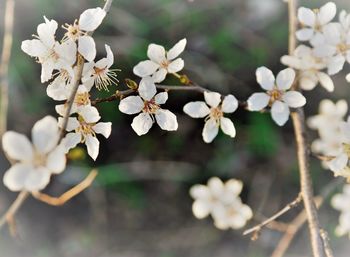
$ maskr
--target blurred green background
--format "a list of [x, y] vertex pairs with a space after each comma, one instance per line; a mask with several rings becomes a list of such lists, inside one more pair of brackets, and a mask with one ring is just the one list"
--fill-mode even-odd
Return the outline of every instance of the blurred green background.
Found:
[[[191, 213], [192, 200], [187, 193], [192, 184], [205, 183], [208, 178], [215, 175], [223, 179], [236, 178], [244, 181], [245, 185], [242, 197], [258, 215], [269, 216], [296, 197], [299, 189], [298, 174], [291, 122], [282, 128], [276, 127], [268, 114], [249, 113], [241, 109], [231, 115], [237, 130], [237, 136], [234, 140], [221, 134], [210, 144], [205, 144], [201, 139], [202, 120], [192, 119], [181, 112], [183, 105], [192, 100], [201, 100], [203, 96], [194, 92], [171, 92], [165, 107], [175, 112], [179, 122], [179, 130], [175, 133], [167, 133], [154, 126], [146, 136], [138, 137], [130, 126], [132, 116], [121, 114], [118, 110], [118, 102], [100, 104], [98, 108], [104, 121], [113, 121], [113, 132], [108, 140], [101, 139], [100, 155], [96, 163], [92, 162], [83, 151], [78, 151], [64, 174], [54, 179], [45, 192], [57, 196], [85, 177], [92, 167], [98, 168], [99, 176], [92, 187], [62, 207], [51, 207], [31, 199], [26, 202], [17, 217], [17, 237], [13, 240], [5, 229], [0, 233], [0, 256], [13, 257], [96, 257], [176, 257], [180, 256], [251, 257], [270, 256], [282, 233], [265, 229], [257, 242], [252, 242], [239, 231], [220, 231], [214, 228], [211, 219], [196, 220]], [[255, 69], [264, 64], [276, 73], [283, 68], [278, 59], [287, 52], [288, 31], [286, 2], [276, 0], [115, 0], [109, 15], [94, 36], [98, 47], [98, 58], [105, 56], [104, 43], [109, 44], [115, 54], [115, 68], [122, 69], [118, 74], [120, 85], [110, 87], [110, 94], [117, 90], [125, 89], [124, 78], [138, 79], [132, 74], [132, 67], [146, 58], [147, 47], [150, 42], [161, 44], [168, 48], [184, 37], [189, 41], [183, 56], [185, 63], [184, 73], [204, 87], [224, 93], [233, 93], [238, 99], [245, 100], [251, 93], [260, 89], [255, 80]], [[35, 121], [48, 114], [56, 115], [54, 111], [55, 102], [46, 96], [46, 85], [40, 84], [40, 67], [35, 61], [20, 50], [21, 42], [36, 33], [36, 26], [43, 21], [43, 16], [57, 20], [60, 24], [71, 23], [87, 8], [103, 5], [103, 1], [90, 0], [30, 0], [16, 0], [14, 42], [10, 70], [10, 104], [9, 129], [28, 134]], [[316, 115], [319, 101], [323, 98], [347, 99], [350, 91], [342, 73], [334, 77], [336, 92], [331, 95], [321, 88], [305, 93], [309, 100], [305, 110], [307, 115]], [[339, 215], [326, 204], [321, 210], [321, 222], [329, 232], [338, 256], [348, 256], [349, 247], [346, 239], [335, 239], [333, 232]], [[309, 256], [308, 234], [305, 226], [293, 242], [287, 256]], [[317, 194], [333, 177], [331, 172], [323, 170], [318, 161], [312, 160], [312, 170]], [[3, 212], [15, 197], [2, 186], [0, 190], [0, 211]], [[281, 217], [287, 223], [300, 211], [300, 207]], [[0, 0], [0, 32], [3, 33], [3, 13], [5, 1]], [[305, 1], [308, 7], [320, 7], [325, 1]], [[350, 8], [348, 1], [336, 1], [338, 7]], [[0, 164], [4, 173], [9, 164], [3, 157]], [[107, 97], [108, 93], [94, 92], [93, 97]], [[258, 220], [253, 220], [249, 225], [255, 224]], [[168, 83], [177, 82], [169, 78]]]

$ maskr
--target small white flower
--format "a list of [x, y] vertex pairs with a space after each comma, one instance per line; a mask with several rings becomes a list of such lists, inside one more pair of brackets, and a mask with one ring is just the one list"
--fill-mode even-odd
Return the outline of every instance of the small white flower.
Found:
[[206, 117], [205, 124], [202, 134], [204, 142], [208, 143], [212, 142], [217, 135], [220, 127], [223, 132], [233, 138], [237, 134], [233, 122], [228, 118], [224, 117], [224, 113], [233, 113], [238, 107], [238, 102], [236, 98], [232, 95], [227, 95], [221, 102], [221, 95], [216, 92], [204, 92], [205, 102], [201, 101], [191, 102], [186, 104], [183, 109], [186, 114], [193, 118], [202, 118]]
[[[91, 106], [85, 106], [80, 108], [78, 112], [78, 118], [73, 117], [69, 117], [66, 130], [69, 132], [62, 141], [62, 144], [67, 152], [78, 144], [81, 143], [85, 143], [87, 147], [88, 153], [93, 160], [97, 160], [96, 159], [99, 153], [99, 142], [95, 134], [102, 134], [106, 138], [110, 137], [111, 131], [111, 122], [98, 122], [101, 118], [96, 108]], [[59, 118], [59, 123], [62, 127], [63, 118]]]
[[10, 159], [15, 162], [5, 174], [3, 180], [4, 184], [12, 191], [21, 191], [23, 190], [33, 192], [43, 190], [48, 184], [52, 174], [58, 174], [64, 171], [66, 164], [66, 159], [64, 150], [61, 146], [57, 146], [59, 139], [60, 132], [57, 124], [57, 120], [51, 116], [47, 116], [34, 124], [32, 131], [32, 137], [33, 145], [26, 136], [13, 131], [9, 131], [4, 134], [2, 138], [2, 145], [5, 152]]
[[183, 69], [184, 65], [184, 62], [182, 58], [176, 58], [184, 51], [187, 41], [186, 39], [182, 39], [172, 48], [168, 51], [165, 50], [164, 47], [156, 44], [149, 44], [147, 54], [150, 60], [143, 61], [136, 65], [133, 70], [134, 74], [140, 77], [152, 76], [155, 83], [159, 83], [163, 81], [168, 73], [176, 73]]
[[267, 90], [267, 93], [254, 93], [247, 101], [248, 105], [248, 109], [252, 111], [259, 111], [263, 109], [268, 106], [272, 107], [271, 108], [271, 114], [272, 118], [279, 126], [283, 126], [289, 118], [290, 111], [289, 108], [296, 108], [304, 106], [306, 102], [305, 98], [300, 92], [289, 90], [293, 84], [295, 77], [295, 71], [290, 68], [285, 69], [279, 72], [276, 79], [273, 74], [268, 68], [264, 67], [259, 67], [256, 71], [256, 75], [257, 81], [263, 89]]
[[114, 69], [110, 69], [114, 62], [114, 57], [110, 47], [111, 46], [105, 45], [105, 47], [107, 54], [106, 58], [104, 58], [96, 62], [90, 62], [85, 64], [83, 69], [83, 73], [82, 82], [90, 89], [94, 84], [98, 90], [104, 89], [108, 91], [108, 86], [114, 83], [116, 84], [118, 81], [116, 71], [118, 71]]
[[57, 22], [53, 20], [49, 20], [44, 16], [45, 23], [39, 24], [37, 28], [38, 36], [35, 36], [36, 38], [32, 40], [26, 40], [22, 42], [21, 48], [24, 52], [33, 57], [37, 57], [38, 61], [42, 66], [41, 78], [41, 82], [43, 83], [51, 79], [52, 77], [53, 70], [68, 69], [75, 63], [76, 59], [76, 52], [77, 50], [76, 45], [73, 40], [68, 40], [60, 44], [60, 43], [55, 41], [55, 33], [57, 29]]
[[152, 78], [148, 77], [144, 77], [141, 81], [138, 88], [139, 96], [129, 96], [121, 100], [119, 106], [119, 110], [124, 113], [129, 114], [134, 114], [141, 113], [134, 118], [131, 125], [134, 131], [140, 136], [146, 134], [152, 126], [155, 120], [161, 128], [161, 129], [169, 131], [173, 131], [177, 130], [178, 126], [177, 119], [175, 115], [168, 110], [163, 109], [159, 106], [166, 102], [168, 98], [167, 92], [163, 92], [156, 94], [156, 87]]
[[96, 55], [96, 48], [94, 39], [88, 33], [96, 30], [103, 20], [106, 15], [105, 11], [99, 7], [85, 10], [80, 16], [79, 20], [75, 21], [73, 25], [67, 24], [64, 27], [67, 31], [64, 39], [70, 39], [78, 42], [78, 51], [86, 60], [90, 62], [94, 60]]
[[331, 200], [331, 204], [333, 208], [341, 212], [339, 219], [339, 224], [336, 228], [335, 232], [337, 236], [343, 236], [347, 234], [350, 238], [350, 185], [346, 184], [343, 188], [343, 192], [339, 194], [334, 195]]
[[201, 219], [211, 215], [214, 220], [214, 225], [220, 229], [239, 229], [245, 226], [247, 221], [252, 218], [253, 214], [249, 206], [243, 204], [239, 196], [242, 190], [243, 184], [241, 181], [235, 179], [231, 179], [224, 183], [218, 177], [209, 178], [207, 185], [195, 185], [191, 187], [190, 194], [194, 201], [192, 208], [193, 213], [196, 218]]
[[327, 58], [322, 58], [316, 57], [310, 47], [303, 45], [299, 45], [294, 51], [292, 56], [286, 55], [281, 57], [281, 62], [285, 65], [291, 67], [295, 69], [300, 70], [299, 74], [299, 84], [301, 89], [306, 90], [311, 90], [315, 88], [318, 83], [328, 91], [330, 92], [334, 91], [334, 85], [332, 80], [329, 75], [320, 71], [327, 68]]
[[296, 35], [299, 41], [311, 41], [311, 44], [317, 44], [318, 39], [323, 31], [324, 26], [330, 22], [334, 18], [336, 14], [336, 6], [333, 2], [329, 2], [323, 6], [319, 9], [310, 10], [309, 8], [301, 7], [298, 10], [298, 19], [304, 28], [297, 30]]

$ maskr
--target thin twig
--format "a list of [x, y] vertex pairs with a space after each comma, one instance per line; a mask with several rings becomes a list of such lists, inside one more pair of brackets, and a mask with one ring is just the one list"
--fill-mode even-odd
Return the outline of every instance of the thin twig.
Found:
[[[320, 228], [317, 210], [314, 200], [313, 186], [309, 168], [309, 150], [307, 146], [306, 131], [305, 121], [303, 108], [298, 108], [295, 112], [291, 113], [291, 116], [293, 123], [297, 147], [297, 151], [299, 167], [301, 191], [302, 197], [308, 220], [311, 243], [312, 250], [314, 257], [320, 257], [324, 256], [324, 252], [323, 245], [320, 233]], [[295, 35], [297, 23], [296, 18], [296, 0], [288, 0], [289, 26], [289, 42], [288, 46], [289, 54], [292, 55], [296, 47], [296, 40]], [[297, 89], [297, 84], [294, 85]]]
[[326, 256], [327, 257], [334, 257], [332, 249], [331, 249], [329, 241], [330, 241], [328, 234], [324, 229], [321, 229], [320, 231], [321, 237], [323, 241], [324, 248]]
[[0, 85], [1, 89], [0, 94], [0, 137], [7, 129], [8, 104], [8, 86], [9, 88], [8, 70], [11, 53], [13, 38], [13, 32], [14, 14], [15, 4], [14, 0], [6, 0], [6, 4], [4, 12], [4, 28], [3, 45], [1, 58], [0, 69]]
[[251, 228], [244, 231], [243, 234], [243, 235], [247, 235], [251, 233], [258, 234], [264, 226], [268, 225], [271, 222], [275, 220], [290, 210], [298, 205], [302, 200], [302, 197], [300, 193], [296, 198], [296, 199], [289, 203], [282, 209], [272, 216], [261, 223]]
[[33, 197], [37, 199], [50, 205], [57, 206], [61, 206], [74, 197], [79, 194], [90, 186], [98, 174], [97, 170], [92, 170], [86, 178], [78, 184], [76, 185], [72, 188], [58, 197], [53, 197], [43, 193], [39, 192], [34, 192], [32, 193]]
[[9, 219], [13, 218], [15, 214], [24, 202], [29, 195], [29, 193], [25, 191], [21, 191], [23, 192], [20, 192], [15, 200], [10, 207], [2, 217], [1, 216], [0, 223], [0, 229], [7, 223]]

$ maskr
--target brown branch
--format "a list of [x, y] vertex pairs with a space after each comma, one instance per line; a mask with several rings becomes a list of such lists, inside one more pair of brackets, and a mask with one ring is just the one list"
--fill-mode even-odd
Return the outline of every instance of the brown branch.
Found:
[[23, 191], [19, 193], [15, 201], [14, 201], [10, 207], [2, 217], [1, 216], [0, 223], [0, 229], [10, 220], [12, 219], [18, 210], [29, 195], [29, 193], [25, 191]]
[[254, 233], [253, 237], [251, 238], [256, 239], [257, 239], [257, 236], [263, 227], [274, 221], [281, 216], [290, 210], [295, 207], [302, 201], [302, 197], [301, 194], [299, 194], [296, 199], [289, 203], [282, 209], [272, 216], [261, 223], [249, 229], [248, 229], [243, 232], [243, 235], [247, 235], [253, 233]]
[[57, 206], [61, 206], [74, 197], [79, 194], [90, 186], [98, 174], [97, 170], [92, 170], [86, 178], [81, 182], [69, 190], [58, 197], [53, 197], [43, 193], [39, 192], [32, 192], [33, 197], [41, 201], [50, 205]]
[[0, 137], [7, 129], [8, 104], [9, 99], [8, 92], [9, 83], [8, 78], [8, 70], [11, 54], [12, 45], [13, 39], [13, 32], [14, 14], [15, 4], [14, 0], [6, 0], [6, 4], [4, 12], [4, 31], [2, 52], [1, 56], [0, 71], [0, 88], [1, 86], [0, 93]]

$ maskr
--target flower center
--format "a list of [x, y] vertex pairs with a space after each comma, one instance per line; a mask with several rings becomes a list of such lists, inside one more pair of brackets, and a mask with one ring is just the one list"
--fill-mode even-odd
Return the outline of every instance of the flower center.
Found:
[[98, 90], [105, 89], [103, 90], [109, 91], [108, 88], [108, 86], [114, 83], [116, 84], [120, 81], [118, 81], [116, 71], [120, 71], [117, 69], [108, 69], [107, 67], [103, 68], [94, 67], [94, 72], [92, 76], [94, 79], [95, 84]]
[[149, 100], [151, 101], [144, 101], [144, 105], [143, 112], [145, 112], [151, 114], [155, 114], [160, 108], [161, 107], [157, 104], [156, 104], [154, 99]]
[[77, 41], [80, 36], [85, 35], [85, 33], [80, 30], [79, 27], [77, 20], [75, 20], [73, 25], [69, 24], [66, 23], [63, 27], [63, 29], [67, 30], [63, 38], [63, 41], [65, 41], [69, 39], [72, 39], [73, 41]]
[[337, 46], [337, 51], [340, 53], [345, 54], [349, 49], [350, 51], [350, 45], [348, 45], [345, 43], [339, 43]]
[[168, 60], [163, 60], [160, 64], [161, 67], [167, 69], [170, 63]]
[[85, 120], [80, 116], [79, 115], [78, 119], [80, 123], [80, 126], [75, 130], [76, 132], [81, 134], [83, 138], [81, 142], [84, 143], [86, 141], [86, 137], [89, 135], [96, 137], [96, 134], [92, 127], [96, 124], [92, 123], [89, 123], [85, 122]]
[[272, 90], [267, 92], [270, 97], [270, 104], [271, 104], [276, 101], [281, 99], [283, 94], [280, 90], [274, 89]]
[[221, 106], [219, 106], [215, 108], [211, 108], [210, 112], [209, 117], [213, 119], [214, 119], [218, 124], [220, 120], [223, 116], [223, 113], [221, 109]]
[[86, 105], [90, 104], [90, 94], [88, 92], [84, 92], [84, 93], [77, 94], [75, 98], [75, 101], [74, 101], [77, 105], [81, 106], [82, 105]]
[[42, 153], [35, 152], [34, 154], [33, 163], [34, 167], [41, 167], [46, 165], [46, 155], [40, 154]]

